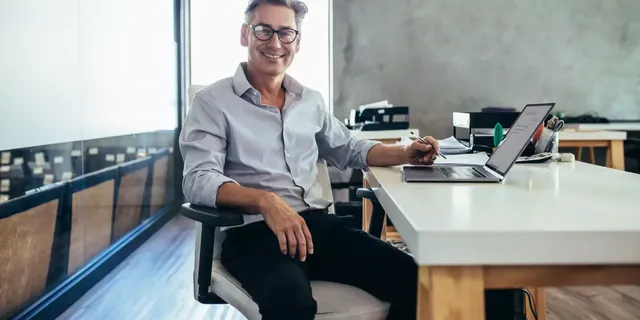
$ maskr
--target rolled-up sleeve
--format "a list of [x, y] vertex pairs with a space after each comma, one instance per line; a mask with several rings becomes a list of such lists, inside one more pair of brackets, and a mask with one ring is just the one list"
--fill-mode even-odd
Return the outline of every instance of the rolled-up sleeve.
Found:
[[183, 179], [182, 188], [187, 201], [194, 204], [212, 207], [216, 207], [217, 196], [219, 187], [226, 182], [236, 182], [223, 174], [226, 156], [227, 134], [228, 130], [227, 123], [223, 114], [216, 106], [212, 98], [196, 93], [193, 99], [192, 106], [185, 120], [179, 139], [179, 145], [184, 163]]
[[320, 157], [338, 169], [343, 170], [350, 168], [363, 170], [367, 168], [367, 156], [370, 149], [381, 142], [362, 139], [354, 136], [348, 128], [330, 113], [325, 106], [323, 100], [320, 95], [319, 99], [320, 111], [322, 115], [322, 124], [321, 129], [316, 135], [316, 140], [318, 145]]

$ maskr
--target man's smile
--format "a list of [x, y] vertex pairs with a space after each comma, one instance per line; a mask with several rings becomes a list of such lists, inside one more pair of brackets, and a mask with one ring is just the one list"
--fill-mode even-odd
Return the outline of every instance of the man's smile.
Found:
[[273, 60], [277, 60], [285, 56], [284, 55], [283, 53], [282, 55], [273, 53], [261, 52], [262, 55], [268, 58]]

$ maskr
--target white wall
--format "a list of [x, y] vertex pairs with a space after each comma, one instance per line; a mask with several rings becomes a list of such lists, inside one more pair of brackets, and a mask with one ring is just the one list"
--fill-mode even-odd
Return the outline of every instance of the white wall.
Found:
[[177, 99], [176, 92], [176, 51], [173, 36], [173, 5], [171, 0], [22, 0], [18, 1], [0, 0], [0, 135], [0, 150], [2, 150], [176, 128]]
[[395, 105], [411, 106], [411, 125], [422, 133], [444, 138], [452, 134], [452, 112], [478, 111], [487, 106], [511, 106], [520, 110], [529, 102], [556, 101], [554, 112], [562, 111], [567, 115], [594, 113], [612, 119], [640, 120], [640, 0], [539, 0], [535, 1], [505, 0], [466, 1], [462, 0], [408, 1], [366, 0], [335, 1], [334, 11], [335, 105], [334, 113], [340, 120], [348, 116], [351, 109], [368, 102], [386, 100]]
[[[244, 18], [244, 14], [248, 1], [232, 0], [191, 0], [191, 49], [191, 83], [195, 85], [207, 85], [219, 80], [233, 75], [239, 63], [247, 60], [247, 49], [240, 44], [240, 31]], [[306, 0], [309, 11], [303, 22], [301, 48], [288, 72], [293, 77], [306, 86], [318, 91], [323, 95], [326, 104], [330, 109], [333, 100], [330, 96], [331, 75], [330, 56], [330, 15], [332, 0]]]

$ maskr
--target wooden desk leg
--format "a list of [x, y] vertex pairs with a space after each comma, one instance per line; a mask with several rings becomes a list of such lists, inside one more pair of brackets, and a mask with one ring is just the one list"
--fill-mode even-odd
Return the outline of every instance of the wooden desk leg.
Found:
[[581, 161], [582, 157], [582, 149], [583, 151], [582, 147], [578, 147], [576, 158], [576, 161]]
[[419, 274], [418, 300], [417, 311], [418, 319], [423, 320], [485, 320], [484, 293], [484, 281], [481, 267], [420, 267]]
[[537, 310], [536, 311], [538, 315], [538, 320], [546, 320], [546, 314], [547, 310], [546, 303], [546, 296], [545, 289], [543, 288], [537, 288], [535, 297], [535, 301]]
[[624, 153], [624, 146], [622, 140], [611, 140], [607, 152], [607, 161], [611, 168], [621, 170], [625, 170]]
[[[546, 320], [546, 298], [545, 289], [541, 287], [542, 288], [526, 288], [531, 294], [534, 299], [534, 303], [536, 312], [537, 312], [538, 320]], [[529, 298], [525, 294], [525, 303], [526, 319], [537, 319], [533, 315], [531, 307], [529, 303]]]
[[380, 239], [381, 238], [383, 241], [387, 241], [388, 237], [387, 236], [387, 218], [385, 214], [383, 224], [381, 235]]
[[[370, 200], [363, 198], [362, 201], [363, 201], [362, 212], [362, 230], [368, 232], [370, 218], [372, 213], [372, 204]], [[364, 177], [363, 180], [363, 187], [365, 188], [369, 188], [370, 186], [368, 182]]]

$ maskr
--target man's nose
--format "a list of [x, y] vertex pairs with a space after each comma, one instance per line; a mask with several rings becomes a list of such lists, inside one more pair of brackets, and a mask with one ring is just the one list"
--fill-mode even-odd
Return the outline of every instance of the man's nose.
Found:
[[269, 41], [270, 41], [270, 45], [274, 47], [275, 48], [281, 48], [281, 42], [277, 33], [274, 33], [272, 37]]

